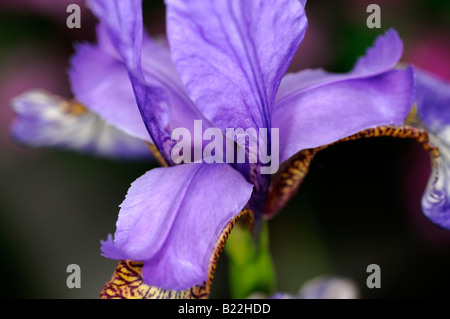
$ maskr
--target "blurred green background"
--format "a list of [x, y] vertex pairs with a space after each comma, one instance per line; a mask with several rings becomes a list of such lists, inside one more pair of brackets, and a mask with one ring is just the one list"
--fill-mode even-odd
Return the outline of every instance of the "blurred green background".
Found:
[[[14, 117], [9, 99], [29, 89], [42, 88], [61, 96], [72, 97], [66, 73], [74, 42], [95, 40], [94, 29], [96, 21], [82, 1], [68, 0], [2, 0], [0, 7], [0, 224], [1, 274], [0, 293], [2, 298], [96, 298], [103, 285], [110, 277], [118, 262], [100, 256], [100, 240], [114, 232], [118, 208], [131, 182], [156, 165], [149, 163], [119, 163], [56, 150], [33, 150], [18, 146], [11, 141], [8, 129]], [[430, 172], [429, 157], [413, 142], [384, 138], [347, 143], [332, 147], [320, 153], [312, 163], [311, 170], [297, 195], [280, 214], [270, 221], [270, 245], [277, 274], [276, 291], [295, 293], [305, 281], [321, 275], [332, 275], [350, 278], [356, 282], [363, 298], [432, 298], [445, 296], [450, 282], [450, 233], [433, 226], [420, 212], [420, 199]], [[357, 0], [339, 1], [309, 0], [306, 8], [309, 24], [305, 39], [293, 61], [289, 71], [322, 67], [329, 71], [344, 72], [349, 70], [358, 56], [362, 55], [378, 34], [391, 27], [397, 29], [405, 44], [402, 61], [415, 64], [450, 81], [450, 1], [424, 0], [369, 1]], [[144, 0], [144, 20], [151, 35], [164, 34], [164, 1]], [[229, 297], [226, 255], [220, 259], [213, 286], [212, 297]], [[67, 29], [66, 24], [66, 6], [76, 2], [82, 6], [82, 29]], [[382, 29], [369, 29], [366, 25], [366, 7], [372, 3], [380, 4]], [[373, 263], [381, 266], [381, 289], [366, 289], [366, 267]], [[66, 267], [73, 263], [81, 266], [81, 289], [68, 289], [66, 285]]]

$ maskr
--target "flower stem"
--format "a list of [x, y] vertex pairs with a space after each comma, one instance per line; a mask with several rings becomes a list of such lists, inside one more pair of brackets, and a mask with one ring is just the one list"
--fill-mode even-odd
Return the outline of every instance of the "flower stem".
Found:
[[269, 295], [273, 293], [275, 284], [275, 273], [273, 264], [269, 249], [269, 234], [267, 222], [264, 222], [261, 230], [256, 238], [253, 236], [248, 228], [238, 224], [232, 231], [226, 243], [225, 248], [229, 261], [229, 273], [231, 296], [233, 298], [246, 298], [252, 294], [257, 292]]

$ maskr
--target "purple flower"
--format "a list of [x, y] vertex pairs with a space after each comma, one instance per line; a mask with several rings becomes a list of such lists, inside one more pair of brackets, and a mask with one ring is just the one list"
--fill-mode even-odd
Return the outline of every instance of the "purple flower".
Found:
[[[297, 0], [199, 1], [167, 0], [167, 30], [170, 50], [162, 43], [153, 40], [143, 31], [141, 1], [92, 0], [88, 3], [100, 20], [98, 45], [80, 45], [72, 62], [71, 79], [76, 98], [90, 109], [101, 115], [105, 121], [136, 137], [154, 143], [169, 167], [153, 169], [133, 182], [121, 207], [114, 240], [110, 237], [101, 245], [105, 257], [145, 262], [142, 271], [145, 284], [178, 291], [203, 283], [207, 278], [211, 255], [222, 230], [245, 208], [251, 209], [257, 222], [261, 220], [270, 181], [268, 175], [262, 175], [254, 168], [263, 164], [241, 165], [195, 163], [174, 165], [170, 155], [174, 142], [171, 138], [172, 129], [183, 127], [192, 130], [194, 120], [202, 120], [205, 127], [230, 128], [279, 128], [280, 161], [285, 161], [301, 150], [328, 144], [365, 129], [383, 125], [401, 125], [412, 105], [413, 89], [412, 69], [393, 70], [402, 53], [402, 43], [395, 31], [391, 30], [379, 38], [348, 74], [329, 74], [322, 70], [308, 70], [284, 76], [292, 58], [303, 38], [307, 25], [303, 2]], [[139, 108], [133, 108], [132, 92]]]
[[30, 90], [13, 99], [12, 105], [17, 117], [12, 126], [12, 137], [18, 142], [33, 147], [52, 147], [92, 154], [98, 156], [115, 159], [152, 159], [148, 146], [144, 141], [129, 135], [112, 125], [107, 124], [104, 120], [75, 101], [69, 101], [41, 90]]
[[273, 299], [357, 299], [361, 296], [358, 288], [354, 281], [346, 278], [324, 276], [312, 279], [302, 285], [297, 295], [294, 295], [277, 292], [269, 298]]
[[[114, 157], [136, 158], [148, 153], [148, 145], [154, 145], [168, 167], [153, 169], [136, 180], [131, 186], [120, 210], [115, 236], [102, 243], [102, 253], [109, 258], [143, 262], [142, 274], [145, 284], [165, 289], [182, 290], [204, 283], [215, 260], [212, 255], [223, 232], [229, 230], [241, 210], [251, 211], [257, 225], [262, 220], [271, 180], [269, 175], [259, 173], [265, 163], [189, 163], [175, 166], [170, 153], [176, 142], [170, 137], [175, 128], [186, 128], [192, 132], [195, 120], [201, 120], [204, 128], [219, 128], [224, 135], [227, 128], [268, 129], [268, 142], [273, 129], [279, 130], [279, 159], [283, 164], [301, 151], [329, 144], [366, 129], [384, 125], [402, 125], [412, 105], [414, 83], [411, 68], [404, 70], [394, 69], [402, 54], [403, 45], [396, 31], [390, 30], [376, 40], [374, 44], [348, 74], [331, 74], [321, 70], [307, 70], [284, 76], [306, 30], [305, 1], [291, 0], [202, 1], [198, 0], [167, 0], [167, 31], [170, 50], [165, 42], [152, 39], [143, 31], [141, 0], [90, 0], [89, 5], [100, 20], [97, 30], [98, 44], [78, 44], [69, 73], [73, 92], [78, 103], [63, 100], [45, 93], [28, 93], [16, 99], [14, 107], [19, 116], [12, 132], [20, 142], [36, 146], [55, 146]], [[130, 262], [122, 262], [126, 271], [141, 267]]]
[[426, 129], [431, 143], [439, 148], [439, 156], [433, 158], [432, 172], [426, 189], [422, 199], [422, 208], [424, 213], [432, 222], [441, 227], [446, 229], [450, 229], [450, 124], [450, 83], [417, 68], [414, 71], [416, 90], [417, 116], [419, 121], [412, 124]]

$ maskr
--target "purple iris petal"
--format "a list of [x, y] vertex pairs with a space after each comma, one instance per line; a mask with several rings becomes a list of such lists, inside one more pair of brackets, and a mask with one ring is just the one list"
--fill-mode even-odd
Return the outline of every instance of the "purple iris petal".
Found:
[[[189, 95], [206, 118], [223, 131], [227, 128], [271, 128], [271, 114], [275, 97], [282, 79], [303, 37], [307, 27], [307, 20], [302, 4], [297, 0], [268, 1], [264, 0], [230, 1], [226, 0], [210, 1], [200, 1], [167, 0], [167, 30], [173, 59]], [[260, 163], [249, 165], [237, 165], [238, 170], [256, 187], [249, 206], [254, 212], [258, 223], [264, 206], [268, 184], [268, 176], [253, 173], [260, 170]], [[270, 142], [264, 141], [269, 148]], [[270, 130], [268, 136], [270, 141]]]
[[[141, 0], [126, 1], [110, 0], [112, 1], [92, 0], [88, 3], [107, 28], [112, 42], [114, 46], [124, 61], [128, 71], [134, 91], [136, 100], [145, 124], [155, 144], [167, 162], [172, 163], [170, 152], [174, 144], [171, 138], [171, 130], [180, 127], [186, 128], [193, 132], [194, 120], [202, 120], [205, 128], [212, 126], [202, 115], [190, 99], [181, 83], [176, 71], [170, 62], [170, 57], [168, 51], [164, 52], [154, 46], [149, 38], [144, 35], [142, 17]], [[154, 51], [158, 59], [151, 59]], [[144, 50], [146, 47], [151, 48], [150, 53]]]
[[106, 257], [120, 259], [129, 259], [137, 261], [144, 261], [143, 276], [148, 284], [163, 288], [182, 290], [201, 283], [206, 279], [210, 257], [219, 235], [228, 222], [238, 214], [250, 198], [253, 186], [244, 180], [241, 174], [226, 164], [185, 164], [167, 168], [159, 168], [151, 170], [134, 182], [121, 206], [114, 243], [110, 240], [104, 243], [102, 249]]
[[375, 41], [372, 47], [367, 50], [365, 55], [359, 58], [351, 72], [354, 76], [372, 76], [390, 70], [397, 64], [401, 57], [403, 52], [403, 43], [398, 34], [394, 29], [390, 29], [383, 35], [378, 37]]
[[167, 0], [167, 22], [168, 34], [173, 59], [190, 96], [206, 117], [222, 130], [228, 127], [255, 128], [270, 128], [270, 114], [279, 85], [304, 34], [307, 26], [307, 20], [301, 3], [297, 0], [287, 0], [269, 1], [263, 0], [229, 1], [225, 0], [209, 1], [197, 0], [193, 1]]
[[71, 68], [69, 72], [72, 89], [76, 99], [92, 111], [100, 115], [104, 120], [131, 135], [144, 140], [151, 142], [150, 137], [144, 124], [137, 105], [126, 67], [108, 42], [108, 37], [103, 26], [99, 25], [97, 29], [97, 35], [100, 40], [101, 45], [81, 44], [76, 47], [76, 52], [71, 61]]
[[433, 170], [425, 192], [422, 198], [422, 207], [425, 215], [434, 223], [446, 229], [450, 229], [450, 127], [450, 117], [448, 112], [450, 105], [450, 83], [415, 68], [416, 99], [418, 110], [418, 115], [428, 131], [431, 143], [439, 147], [440, 155], [437, 160], [437, 168], [433, 166]]
[[97, 114], [90, 112], [70, 102], [42, 91], [29, 91], [15, 98], [12, 103], [14, 109], [18, 116], [12, 127], [12, 135], [18, 141], [24, 144], [35, 147], [55, 147], [117, 159], [151, 159], [151, 154], [145, 142], [129, 135], [106, 123]]
[[141, 53], [142, 43], [144, 35], [142, 20], [142, 0], [131, 0], [123, 1], [113, 0], [109, 1], [101, 0], [89, 0], [87, 4], [105, 26], [109, 35], [113, 46], [117, 51], [119, 55], [123, 60], [126, 66], [140, 67]]
[[280, 127], [280, 162], [284, 161], [301, 150], [325, 145], [368, 128], [383, 125], [401, 125], [407, 115], [412, 104], [412, 91], [413, 87], [412, 68], [406, 71], [394, 70], [378, 76], [337, 82], [306, 91], [292, 99], [285, 100], [277, 104], [274, 112], [273, 127]]
[[386, 35], [379, 37], [372, 48], [368, 50], [366, 56], [359, 59], [354, 69], [347, 74], [329, 74], [321, 70], [309, 70], [286, 76], [286, 83], [282, 83], [273, 112], [273, 127], [280, 128], [280, 162], [284, 161], [302, 149], [311, 148], [327, 144], [365, 129], [381, 125], [396, 124], [400, 125], [408, 113], [413, 101], [413, 82], [412, 69], [402, 70], [390, 70], [401, 54], [401, 41], [395, 31], [389, 31]]
[[394, 29], [390, 29], [385, 34], [378, 37], [371, 48], [367, 49], [366, 54], [358, 59], [354, 67], [349, 73], [343, 74], [333, 74], [321, 69], [309, 69], [294, 73], [288, 73], [283, 79], [281, 83], [280, 88], [276, 97], [276, 102], [285, 99], [301, 92], [305, 89], [309, 89], [335, 82], [355, 78], [372, 76], [377, 75], [390, 70], [397, 64], [401, 57], [403, 49], [403, 43], [398, 34]]

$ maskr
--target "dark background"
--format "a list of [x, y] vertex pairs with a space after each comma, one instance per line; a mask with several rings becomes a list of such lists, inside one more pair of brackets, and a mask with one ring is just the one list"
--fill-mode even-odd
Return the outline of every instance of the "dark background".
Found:
[[[69, 0], [14, 1], [2, 0], [0, 7], [0, 225], [1, 274], [0, 295], [5, 298], [96, 298], [103, 285], [110, 277], [118, 262], [100, 257], [100, 240], [114, 232], [118, 209], [131, 182], [155, 165], [151, 163], [119, 163], [56, 150], [31, 150], [16, 145], [10, 140], [9, 127], [14, 117], [9, 99], [29, 89], [42, 88], [65, 97], [72, 97], [67, 77], [68, 61], [76, 41], [94, 41], [95, 19], [81, 1]], [[387, 138], [344, 143], [322, 151], [312, 163], [311, 170], [299, 192], [283, 211], [270, 221], [271, 248], [277, 273], [277, 291], [295, 293], [304, 282], [317, 276], [332, 275], [350, 278], [358, 285], [363, 298], [429, 298], [444, 297], [450, 283], [450, 233], [433, 226], [420, 212], [420, 200], [431, 168], [428, 155], [413, 142]], [[434, 0], [400, 1], [331, 1], [309, 0], [306, 8], [309, 24], [305, 39], [292, 63], [290, 71], [322, 67], [329, 71], [346, 72], [377, 36], [390, 27], [397, 29], [405, 44], [403, 62], [415, 64], [450, 81], [450, 53], [449, 30], [450, 2]], [[151, 35], [164, 33], [164, 7], [162, 1], [144, 0], [144, 20]], [[222, 255], [213, 285], [213, 297], [228, 297], [226, 257]], [[71, 3], [82, 4], [82, 29], [66, 28], [66, 6]], [[381, 6], [382, 29], [367, 29], [366, 24], [366, 8], [372, 2]], [[366, 267], [373, 263], [381, 266], [381, 289], [366, 289]], [[81, 289], [68, 289], [66, 285], [66, 267], [73, 263], [81, 266]]]

